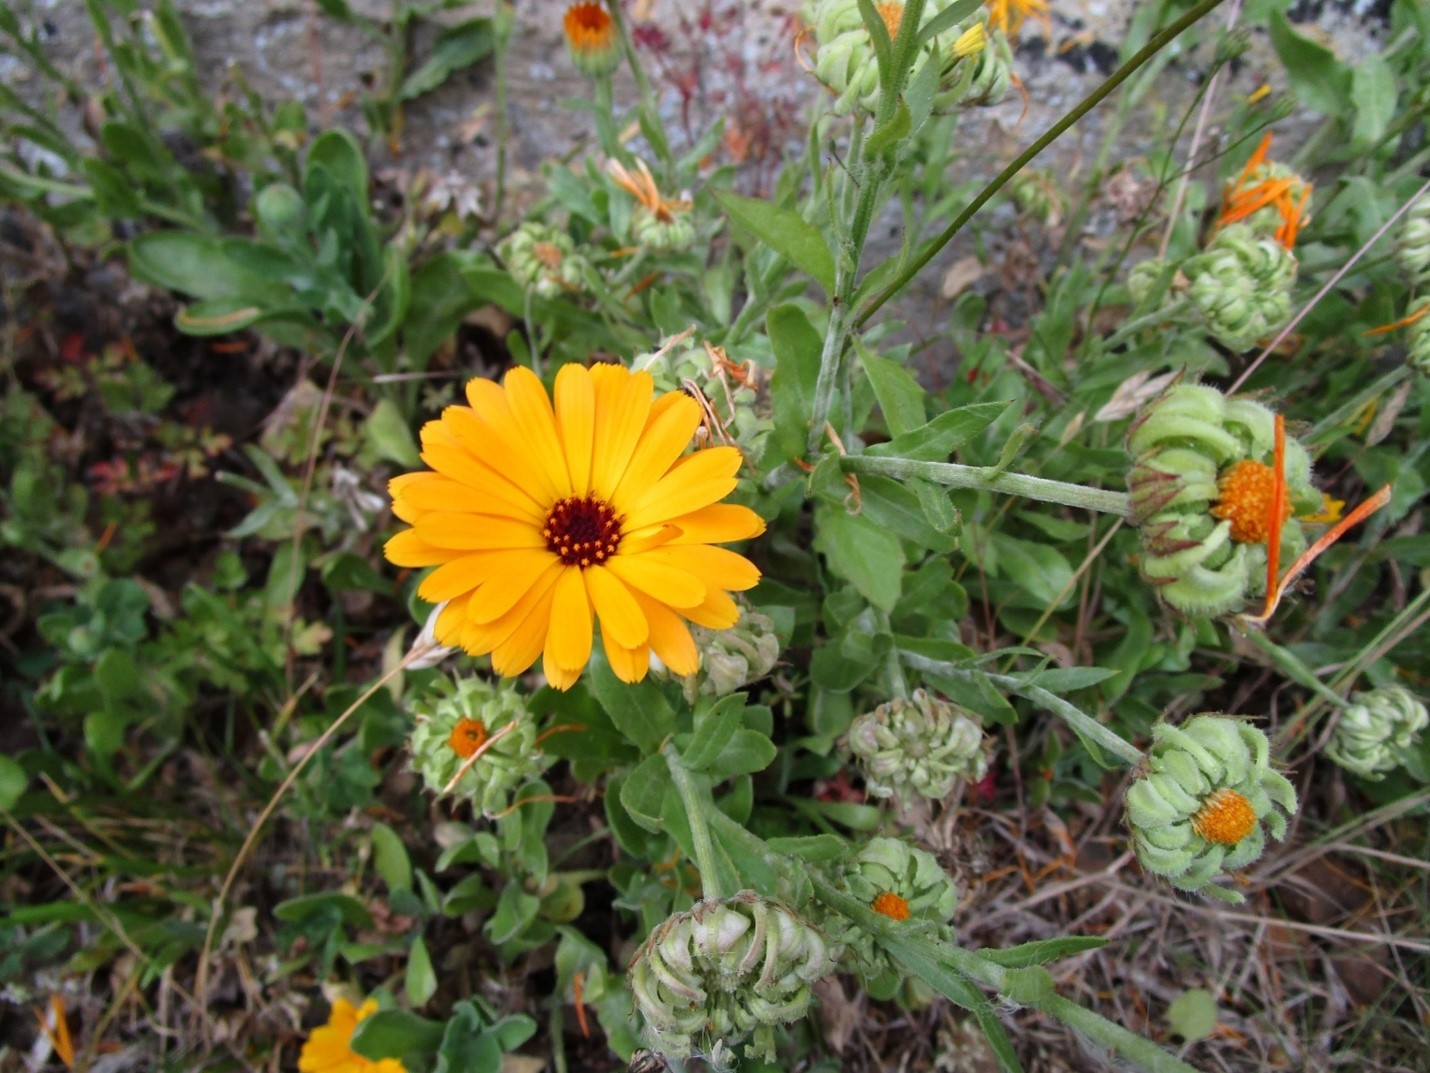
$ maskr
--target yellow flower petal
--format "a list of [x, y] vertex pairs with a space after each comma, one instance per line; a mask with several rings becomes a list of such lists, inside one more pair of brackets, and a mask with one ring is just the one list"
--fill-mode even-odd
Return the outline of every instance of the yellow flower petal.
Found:
[[619, 555], [609, 561], [606, 568], [629, 585], [672, 607], [685, 608], [699, 605], [705, 598], [706, 586], [697, 576], [654, 558], [661, 549], [634, 555]]
[[455, 553], [448, 549], [431, 544], [421, 538], [415, 529], [407, 529], [397, 534], [387, 541], [384, 547], [384, 555], [389, 561], [398, 566], [413, 568], [420, 568], [439, 564], [455, 557]]
[[538, 531], [528, 522], [482, 514], [441, 512], [425, 514], [410, 531], [427, 545], [438, 549], [483, 550], [529, 548], [545, 548], [545, 542]]
[[712, 588], [708, 592], [705, 600], [698, 606], [679, 609], [682, 615], [696, 624], [712, 629], [727, 629], [732, 627], [738, 622], [740, 615], [739, 607], [727, 593], [721, 590]]
[[554, 580], [552, 585], [545, 588], [519, 618], [515, 630], [492, 651], [492, 666], [496, 672], [505, 676], [514, 676], [526, 672], [542, 653], [549, 630], [554, 587]]
[[703, 543], [713, 544], [752, 538], [760, 535], [765, 529], [764, 520], [750, 508], [735, 504], [716, 503], [681, 517], [672, 519], [667, 523], [679, 529], [680, 533], [670, 543], [680, 544]]
[[607, 501], [619, 483], [644, 428], [653, 393], [653, 383], [648, 373], [632, 373], [620, 366], [600, 364], [590, 370], [595, 390], [596, 408], [591, 486], [591, 493]]
[[492, 554], [492, 558], [499, 560], [483, 579], [480, 591], [475, 593], [468, 615], [469, 620], [479, 623], [491, 623], [502, 617], [520, 600], [522, 596], [550, 573], [560, 570], [559, 559], [543, 548], [538, 550], [522, 550]]
[[508, 372], [503, 382], [514, 419], [525, 441], [524, 446], [538, 466], [551, 482], [558, 496], [571, 495], [572, 485], [566, 459], [557, 430], [551, 401], [543, 384], [531, 370], [524, 367], [515, 367]]
[[598, 566], [581, 570], [591, 603], [600, 619], [603, 637], [609, 636], [626, 649], [645, 644], [649, 635], [649, 628], [641, 605], [628, 587], [607, 568]]
[[761, 577], [759, 569], [741, 555], [724, 548], [700, 544], [689, 545], [671, 544], [645, 553], [644, 557], [704, 579], [709, 587], [733, 591], [741, 591], [754, 587]]
[[467, 384], [467, 396], [473, 407], [459, 419], [464, 438], [485, 462], [543, 504], [569, 493], [569, 479], [563, 462], [558, 472], [548, 464], [548, 458], [555, 447], [549, 444], [545, 452], [537, 452], [535, 444], [526, 442], [527, 434], [519, 423], [503, 386], [484, 379], [476, 379]]
[[582, 578], [582, 571], [569, 569], [562, 572], [555, 585], [551, 614], [551, 622], [545, 646], [545, 665], [554, 664], [564, 670], [573, 670], [578, 674], [590, 657], [593, 633], [592, 610]]
[[701, 419], [700, 409], [693, 399], [683, 395], [664, 396], [675, 400], [675, 404], [666, 406], [646, 430], [633, 453], [627, 468], [611, 498], [613, 506], [620, 512], [626, 503], [635, 504], [670, 468], [690, 444]]
[[665, 605], [636, 593], [641, 609], [649, 623], [649, 646], [673, 674], [684, 676], [695, 673], [700, 667], [700, 655], [685, 621], [676, 613]]
[[556, 420], [574, 495], [584, 496], [589, 492], [595, 433], [595, 389], [589, 371], [581, 365], [572, 363], [561, 367], [555, 382], [555, 406]]
[[682, 458], [666, 474], [633, 502], [626, 513], [625, 524], [631, 529], [639, 529], [692, 512], [720, 500], [734, 489], [737, 483], [736, 474], [743, 461], [741, 453], [735, 447], [712, 447]]
[[627, 649], [612, 641], [604, 641], [604, 648], [613, 671], [622, 682], [635, 683], [644, 679], [649, 669], [649, 646], [643, 645], [633, 649]]

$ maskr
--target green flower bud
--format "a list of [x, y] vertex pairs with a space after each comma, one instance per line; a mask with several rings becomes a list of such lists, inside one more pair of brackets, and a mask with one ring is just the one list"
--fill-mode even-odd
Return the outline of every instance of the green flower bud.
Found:
[[1127, 287], [1135, 306], [1139, 307], [1145, 304], [1153, 294], [1158, 283], [1167, 269], [1167, 262], [1159, 257], [1140, 262], [1130, 270], [1127, 280]]
[[1430, 283], [1430, 192], [1417, 198], [1401, 219], [1394, 254], [1396, 262], [1409, 286], [1413, 287]]
[[[1195, 384], [1176, 384], [1149, 405], [1129, 429], [1127, 444], [1132, 463], [1128, 476], [1131, 521], [1139, 528], [1145, 550], [1140, 569], [1169, 605], [1186, 615], [1210, 617], [1236, 610], [1265, 589], [1274, 478], [1275, 413], [1249, 399], [1229, 399], [1211, 387]], [[1285, 447], [1285, 472], [1290, 512], [1304, 517], [1318, 512], [1324, 501], [1312, 484], [1309, 453], [1289, 435]], [[1306, 548], [1302, 525], [1287, 518], [1281, 529], [1281, 560], [1290, 563]]]
[[306, 206], [301, 194], [289, 184], [276, 182], [268, 185], [258, 195], [254, 204], [254, 212], [259, 229], [266, 237], [287, 237], [290, 241], [292, 236], [302, 231], [305, 225]]
[[[1186, 260], [1182, 268], [1189, 282], [1188, 295], [1201, 316], [1205, 329], [1217, 340], [1231, 349], [1243, 352], [1284, 326], [1292, 315], [1290, 290], [1297, 276], [1296, 258], [1269, 234], [1260, 234], [1250, 222], [1223, 227], [1203, 252]], [[1269, 210], [1273, 219], [1280, 221], [1274, 210]]]
[[804, 1017], [813, 999], [811, 984], [834, 971], [837, 954], [820, 932], [787, 908], [746, 889], [727, 899], [709, 899], [667, 919], [650, 934], [631, 964], [627, 978], [651, 1048], [671, 1058], [686, 1058], [698, 1052], [722, 1058], [748, 1038], [747, 1055], [774, 1060], [774, 1028]]
[[[1407, 362], [1420, 376], [1430, 377], [1430, 313], [1426, 313], [1407, 327]], [[1430, 305], [1430, 296], [1419, 301], [1421, 305]]]
[[633, 371], [647, 371], [654, 379], [657, 392], [683, 390], [697, 398], [706, 414], [705, 425], [696, 433], [711, 442], [737, 446], [751, 465], [757, 464], [762, 456], [774, 427], [773, 406], [769, 390], [770, 375], [751, 359], [738, 364], [722, 348], [695, 339], [692, 330], [666, 340], [658, 351], [636, 356], [632, 362]]
[[695, 239], [695, 228], [688, 211], [675, 211], [668, 208], [662, 213], [657, 213], [642, 205], [636, 208], [633, 220], [633, 232], [636, 242], [641, 246], [654, 252], [680, 252], [689, 248]]
[[1327, 748], [1327, 755], [1336, 763], [1352, 773], [1373, 781], [1381, 780], [1387, 772], [1401, 765], [1409, 753], [1415, 748], [1421, 733], [1430, 721], [1426, 705], [1402, 687], [1390, 686], [1354, 694], [1351, 705], [1342, 712]]
[[[876, 836], [838, 864], [832, 881], [855, 899], [919, 936], [921, 941], [948, 941], [954, 937], [950, 923], [958, 904], [957, 887], [932, 854], [894, 838]], [[829, 937], [847, 947], [846, 959], [860, 978], [862, 986], [876, 999], [887, 999], [899, 993], [909, 976], [904, 967], [879, 946], [874, 936], [853, 921], [835, 912], [822, 922]]]
[[[527, 781], [538, 777], [553, 761], [543, 755], [536, 744], [537, 728], [522, 699], [515, 691], [478, 678], [442, 679], [438, 682], [438, 695], [409, 702], [409, 709], [417, 721], [409, 739], [412, 768], [420, 774], [431, 793], [469, 800], [475, 810], [491, 818], [508, 809], [512, 792]], [[495, 741], [471, 765], [467, 761], [493, 737]]]
[[577, 69], [588, 76], [597, 79], [609, 76], [620, 64], [620, 44], [613, 20], [598, 0], [587, 0], [569, 5], [563, 19], [563, 27], [569, 56]]
[[948, 66], [935, 101], [936, 110], [946, 112], [958, 107], [996, 105], [1006, 98], [1013, 81], [1012, 65], [1013, 61], [1012, 50], [1007, 37], [1002, 31], [989, 29], [975, 16], [960, 26], [965, 41], [978, 32], [977, 27], [982, 26], [980, 38], [983, 47]]
[[[732, 628], [719, 630], [696, 626], [690, 631], [701, 656], [700, 670], [682, 680], [687, 703], [694, 704], [698, 696], [723, 697], [767, 676], [778, 662], [780, 649], [773, 620], [753, 608], [738, 595], [736, 601], [740, 607], [740, 618]], [[653, 672], [663, 675], [668, 673], [663, 668], [656, 670], [653, 663]]]
[[588, 266], [585, 258], [576, 253], [571, 238], [564, 230], [528, 220], [498, 245], [498, 252], [514, 280], [524, 288], [544, 298], [552, 298], [564, 293], [579, 292], [585, 289], [584, 275]]
[[959, 779], [978, 781], [986, 774], [988, 761], [984, 733], [976, 716], [950, 701], [931, 696], [920, 688], [909, 699], [897, 698], [854, 720], [848, 733], [848, 747], [864, 768], [868, 791], [876, 797], [897, 796], [905, 802], [915, 793], [936, 800], [946, 797]]
[[1270, 767], [1267, 735], [1240, 718], [1208, 713], [1195, 715], [1178, 728], [1162, 722], [1154, 726], [1146, 768], [1127, 791], [1126, 804], [1134, 851], [1145, 869], [1185, 891], [1200, 891], [1229, 902], [1243, 902], [1241, 894], [1212, 884], [1221, 874], [1244, 867], [1262, 856], [1267, 830], [1279, 842], [1285, 835], [1289, 818], [1297, 809], [1294, 789], [1288, 780]]

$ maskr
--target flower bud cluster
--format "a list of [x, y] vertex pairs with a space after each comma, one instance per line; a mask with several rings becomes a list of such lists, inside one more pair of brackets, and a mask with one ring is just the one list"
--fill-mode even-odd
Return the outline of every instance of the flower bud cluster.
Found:
[[[1179, 383], [1150, 403], [1128, 432], [1130, 519], [1139, 529], [1143, 544], [1141, 571], [1170, 606], [1187, 615], [1213, 617], [1233, 611], [1264, 591], [1273, 504], [1275, 414], [1267, 407], [1248, 399], [1231, 399], [1207, 385]], [[1324, 501], [1312, 485], [1310, 457], [1300, 443], [1288, 435], [1285, 446], [1285, 473], [1288, 501], [1279, 505], [1282, 518], [1315, 513]], [[1300, 523], [1282, 525], [1280, 561], [1291, 563], [1306, 547]]]
[[987, 773], [988, 750], [978, 717], [950, 701], [935, 697], [920, 688], [908, 698], [896, 698], [855, 719], [848, 733], [848, 747], [864, 768], [868, 792], [878, 797], [897, 796], [906, 802], [914, 793], [937, 801], [949, 795], [960, 778], [977, 782]]
[[[950, 923], [958, 904], [957, 887], [932, 854], [894, 838], [876, 836], [838, 864], [832, 881], [854, 898], [920, 937], [920, 941], [950, 941], [954, 936]], [[846, 959], [872, 997], [885, 1000], [896, 994], [907, 979], [907, 970], [879, 946], [874, 936], [845, 917], [832, 913], [825, 927], [830, 936], [846, 946]]]
[[1188, 259], [1181, 268], [1188, 281], [1187, 293], [1209, 335], [1232, 350], [1245, 351], [1283, 327], [1292, 316], [1291, 289], [1297, 274], [1297, 258], [1267, 231], [1259, 230], [1253, 221], [1264, 212], [1277, 219], [1274, 209], [1262, 209], [1246, 221], [1220, 229], [1204, 251]]
[[[843, 116], [859, 110], [872, 113], [877, 109], [880, 89], [878, 64], [873, 39], [861, 16], [858, 0], [806, 0], [800, 14], [812, 33], [816, 47], [813, 75], [835, 95], [834, 112]], [[1005, 95], [1011, 78], [1011, 52], [1005, 34], [989, 33], [982, 13], [975, 14], [936, 35], [923, 46], [923, 57], [916, 63], [911, 82], [925, 63], [939, 64], [940, 80], [933, 104], [936, 111], [947, 111], [963, 105], [995, 103]], [[897, 36], [905, 5], [896, 0], [875, 4], [892, 39]], [[924, 25], [948, 6], [952, 0], [927, 0], [921, 17]]]
[[[436, 695], [409, 702], [409, 710], [417, 720], [408, 741], [412, 768], [421, 775], [430, 792], [469, 801], [475, 811], [492, 818], [508, 809], [512, 792], [526, 782], [539, 776], [553, 761], [538, 749], [536, 725], [518, 692], [472, 677], [439, 680]], [[473, 763], [471, 757], [492, 738], [496, 738]]]
[[1426, 705], [1403, 687], [1390, 686], [1353, 694], [1350, 705], [1342, 713], [1327, 748], [1327, 755], [1340, 766], [1353, 773], [1369, 780], [1380, 780], [1389, 771], [1401, 765], [1416, 746], [1430, 719]]
[[694, 340], [692, 333], [683, 333], [667, 341], [655, 352], [636, 356], [632, 363], [632, 371], [646, 371], [652, 376], [657, 391], [684, 391], [698, 399], [706, 416], [702, 434], [712, 443], [728, 443], [738, 447], [751, 464], [757, 463], [762, 455], [774, 426], [773, 406], [769, 389], [769, 375], [751, 360], [736, 364], [721, 347]]
[[627, 977], [651, 1049], [681, 1060], [697, 1053], [723, 1055], [749, 1038], [748, 1056], [774, 1060], [774, 1028], [804, 1017], [814, 999], [811, 984], [834, 971], [839, 952], [818, 930], [783, 905], [746, 889], [727, 899], [708, 899], [667, 919], [651, 933], [631, 963]]
[[524, 288], [543, 298], [552, 298], [565, 293], [579, 292], [585, 289], [585, 277], [588, 266], [586, 259], [576, 252], [573, 241], [563, 229], [533, 221], [526, 221], [498, 245], [498, 252], [514, 280]]
[[1178, 728], [1164, 722], [1156, 725], [1146, 767], [1126, 793], [1127, 816], [1134, 849], [1145, 870], [1166, 878], [1180, 890], [1199, 891], [1233, 903], [1244, 900], [1241, 894], [1213, 884], [1221, 874], [1244, 867], [1262, 856], [1267, 830], [1278, 841], [1285, 837], [1289, 817], [1297, 810], [1295, 791], [1289, 781], [1270, 766], [1268, 741], [1265, 734], [1240, 718], [1208, 713], [1195, 715]]

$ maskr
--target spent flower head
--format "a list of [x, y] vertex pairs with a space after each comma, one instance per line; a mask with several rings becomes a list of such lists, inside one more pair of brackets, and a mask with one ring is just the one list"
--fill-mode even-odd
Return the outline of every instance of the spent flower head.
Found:
[[564, 229], [528, 220], [498, 244], [498, 252], [514, 280], [524, 288], [543, 298], [553, 298], [566, 293], [578, 293], [584, 290], [588, 262], [576, 249], [570, 236]]
[[1386, 773], [1402, 765], [1415, 749], [1430, 719], [1426, 704], [1401, 686], [1388, 686], [1354, 694], [1348, 707], [1342, 711], [1327, 749], [1327, 755], [1336, 763], [1350, 772], [1372, 781], [1383, 779]]
[[1134, 849], [1143, 867], [1185, 891], [1199, 891], [1232, 903], [1244, 900], [1240, 894], [1214, 884], [1220, 876], [1250, 864], [1262, 855], [1267, 830], [1277, 840], [1284, 838], [1289, 817], [1297, 810], [1295, 791], [1287, 779], [1271, 767], [1267, 735], [1241, 718], [1207, 713], [1194, 716], [1181, 725], [1155, 724], [1146, 766], [1127, 792], [1126, 802]]
[[986, 774], [988, 749], [978, 717], [956, 704], [918, 689], [908, 698], [896, 698], [853, 720], [847, 738], [848, 746], [865, 771], [869, 792], [878, 797], [897, 796], [906, 802], [915, 794], [939, 801], [948, 795], [960, 778], [975, 782]]

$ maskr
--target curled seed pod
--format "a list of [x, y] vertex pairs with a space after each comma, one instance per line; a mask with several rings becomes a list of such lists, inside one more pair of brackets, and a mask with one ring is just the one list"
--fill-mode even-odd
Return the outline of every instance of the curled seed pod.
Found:
[[[522, 784], [539, 776], [553, 762], [538, 749], [536, 727], [519, 693], [474, 677], [438, 680], [437, 695], [411, 701], [408, 706], [416, 721], [408, 741], [412, 768], [421, 775], [428, 791], [470, 801], [474, 809], [490, 818], [508, 809], [512, 792]], [[467, 762], [490, 739], [514, 723], [471, 764]]]
[[1389, 686], [1353, 694], [1350, 706], [1343, 711], [1327, 748], [1327, 755], [1336, 763], [1350, 772], [1370, 780], [1381, 780], [1386, 773], [1401, 765], [1412, 751], [1430, 720], [1426, 705], [1402, 686]]
[[1272, 236], [1258, 232], [1251, 223], [1239, 223], [1221, 229], [1203, 252], [1185, 261], [1183, 270], [1189, 282], [1188, 293], [1208, 333], [1225, 346], [1243, 352], [1284, 326], [1292, 316], [1291, 289], [1297, 274], [1296, 258]]
[[1395, 255], [1396, 262], [1408, 284], [1412, 287], [1430, 284], [1430, 192], [1419, 196], [1402, 218], [1396, 240]]
[[710, 442], [722, 442], [737, 446], [750, 464], [759, 463], [774, 427], [773, 406], [769, 390], [770, 374], [748, 354], [730, 355], [724, 348], [699, 340], [688, 332], [670, 339], [654, 352], [638, 355], [632, 360], [632, 370], [649, 372], [658, 391], [684, 391], [696, 397], [705, 413], [704, 433]]
[[774, 1059], [774, 1028], [805, 1016], [813, 999], [811, 984], [833, 971], [838, 953], [818, 930], [783, 905], [747, 890], [726, 899], [709, 899], [671, 917], [653, 930], [632, 961], [627, 979], [643, 1021], [646, 1040], [652, 1048], [670, 1057], [685, 1058], [695, 1054], [724, 1055], [749, 1038], [748, 1055]]
[[544, 298], [552, 298], [563, 293], [579, 292], [585, 289], [585, 276], [588, 266], [585, 258], [576, 252], [571, 237], [563, 229], [528, 220], [498, 244], [498, 253], [515, 281], [523, 287]]
[[[832, 876], [834, 883], [867, 906], [927, 941], [948, 941], [954, 937], [950, 923], [958, 904], [957, 887], [932, 854], [894, 838], [874, 837], [837, 863]], [[847, 947], [845, 957], [872, 998], [887, 999], [899, 993], [909, 979], [906, 969], [879, 946], [874, 936], [838, 912], [821, 922], [829, 936]]]
[[1284, 838], [1289, 817], [1297, 811], [1295, 792], [1288, 780], [1270, 766], [1268, 741], [1265, 734], [1242, 719], [1204, 712], [1177, 727], [1162, 722], [1154, 726], [1147, 764], [1126, 794], [1126, 808], [1134, 849], [1145, 870], [1168, 879], [1178, 889], [1203, 892], [1226, 901], [1242, 902], [1241, 894], [1213, 884], [1223, 873], [1244, 867], [1262, 856], [1267, 831], [1277, 840]]
[[935, 697], [919, 688], [908, 699], [896, 698], [853, 720], [847, 739], [848, 746], [865, 771], [869, 793], [879, 797], [897, 796], [906, 801], [912, 793], [937, 800], [947, 796], [959, 779], [978, 781], [987, 771], [987, 746], [979, 719], [951, 701]]
[[[1274, 462], [1275, 414], [1252, 399], [1230, 399], [1204, 384], [1177, 384], [1150, 403], [1129, 429], [1127, 445], [1132, 464], [1128, 472], [1129, 517], [1138, 528], [1145, 548], [1140, 569], [1166, 603], [1184, 614], [1211, 617], [1233, 611], [1264, 590], [1275, 483]], [[1280, 505], [1281, 519], [1314, 515], [1324, 502], [1312, 484], [1310, 456], [1299, 442], [1288, 436], [1285, 449], [1286, 500]], [[1282, 525], [1280, 555], [1290, 563], [1307, 545], [1300, 523]]]

